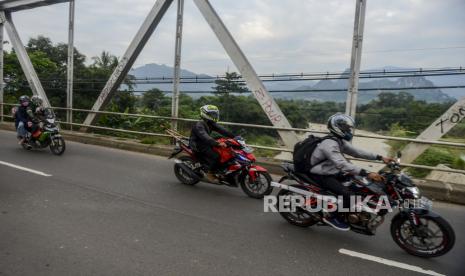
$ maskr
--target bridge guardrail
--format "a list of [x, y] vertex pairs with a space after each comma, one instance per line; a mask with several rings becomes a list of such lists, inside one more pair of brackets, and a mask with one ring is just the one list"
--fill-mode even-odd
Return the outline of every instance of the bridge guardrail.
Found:
[[[150, 115], [144, 114], [127, 113], [104, 111], [95, 111], [83, 109], [59, 107], [52, 107], [52, 109], [59, 110], [70, 110], [73, 112], [80, 112], [120, 116], [148, 118], [184, 122], [196, 122], [196, 119], [180, 118], [165, 116]], [[438, 145], [452, 147], [465, 148], [465, 144], [441, 141], [434, 141], [410, 138], [397, 137], [380, 135], [375, 135], [357, 134], [353, 135], [356, 137], [386, 140], [408, 142], [423, 144]], [[74, 126], [125, 133], [149, 136], [162, 137], [170, 138], [171, 136], [161, 133], [145, 132], [98, 126], [58, 121], [60, 123], [66, 125]], [[234, 126], [265, 129], [287, 131], [291, 131], [321, 134], [327, 134], [327, 132], [321, 131], [315, 131], [307, 129], [297, 128], [283, 128], [271, 126], [251, 124], [227, 122], [220, 122], [220, 124]], [[424, 169], [436, 171], [465, 174], [465, 170], [451, 169], [441, 168], [429, 166], [406, 163], [402, 163], [401, 167]], [[293, 152], [293, 150], [287, 148], [273, 147], [254, 145], [249, 145], [254, 148], [283, 152]], [[360, 159], [356, 158], [348, 158], [351, 160], [362, 161], [372, 163], [380, 164], [380, 162]], [[16, 104], [4, 103], [0, 103], [3, 106], [16, 106]], [[3, 117], [11, 118], [13, 116], [5, 115]]]

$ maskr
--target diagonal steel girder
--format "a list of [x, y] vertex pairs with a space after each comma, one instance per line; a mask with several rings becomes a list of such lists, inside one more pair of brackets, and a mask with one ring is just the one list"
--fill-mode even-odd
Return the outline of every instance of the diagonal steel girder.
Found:
[[2, 0], [4, 1], [0, 1], [0, 10], [9, 11], [7, 12], [19, 11], [29, 9], [56, 4], [67, 2], [71, 1], [69, 0]]
[[[417, 139], [430, 140], [437, 140], [444, 136], [448, 132], [465, 118], [465, 97], [463, 97], [449, 108], [443, 115], [436, 120], [426, 129], [417, 137]], [[431, 145], [414, 143], [409, 143], [402, 151], [402, 161], [405, 163], [411, 163], [427, 149]]]
[[20, 38], [16, 28], [13, 22], [10, 12], [0, 11], [0, 19], [4, 24], [9, 37], [18, 59], [20, 63], [22, 69], [26, 77], [30, 87], [34, 95], [38, 95], [42, 98], [45, 107], [49, 107], [51, 106], [35, 70], [24, 46]]
[[[257, 100], [274, 126], [284, 128], [291, 128], [291, 125], [261, 81], [254, 69], [236, 42], [208, 0], [194, 0], [194, 2], [209, 25], [223, 46], [225, 50], [239, 71]], [[292, 131], [277, 131], [287, 147], [292, 148], [298, 140], [297, 135]]]
[[[98, 97], [92, 108], [92, 111], [98, 111], [104, 108], [108, 103], [121, 84], [137, 58], [169, 7], [174, 0], [157, 0], [153, 7], [140, 28], [123, 56]], [[92, 125], [97, 121], [98, 117], [96, 113], [89, 113], [83, 124], [86, 125]]]

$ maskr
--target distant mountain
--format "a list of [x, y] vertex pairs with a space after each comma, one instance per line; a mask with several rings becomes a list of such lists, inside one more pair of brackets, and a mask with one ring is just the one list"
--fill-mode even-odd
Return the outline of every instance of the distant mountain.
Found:
[[[423, 100], [429, 102], [447, 102], [454, 101], [456, 99], [444, 93], [439, 89], [416, 90], [400, 89], [403, 88], [428, 87], [435, 87], [434, 83], [424, 77], [403, 77], [405, 78], [381, 79], [375, 79], [367, 81], [366, 79], [361, 79], [359, 83], [359, 90], [360, 88], [358, 99], [359, 104], [365, 104], [376, 98], [380, 93], [385, 92], [397, 93], [401, 91], [405, 91], [411, 94], [418, 100]], [[295, 89], [296, 90], [343, 90], [345, 91], [323, 92], [308, 92], [310, 93], [298, 92], [284, 93], [281, 95], [287, 98], [326, 101], [345, 102], [347, 96], [346, 91], [348, 87], [349, 80], [345, 79], [339, 80], [322, 80], [311, 86], [302, 86]], [[364, 91], [361, 89], [378, 89], [376, 90], [372, 90]], [[387, 88], [385, 90], [377, 88]]]
[[[128, 73], [133, 75], [137, 78], [149, 78], [153, 77], [157, 78], [162, 77], [172, 78], [174, 75], [174, 68], [166, 65], [165, 64], [161, 65], [153, 63], [147, 64], [140, 67], [134, 68]], [[181, 77], [210, 77], [205, 74], [198, 74], [187, 70], [181, 69]]]
[[[343, 102], [346, 100], [346, 92], [348, 85], [348, 79], [343, 79], [339, 80], [303, 81], [291, 81], [263, 82], [268, 90], [273, 91], [274, 98], [291, 99], [296, 99]], [[457, 76], [445, 76], [423, 77], [368, 79], [360, 79], [359, 88], [364, 89], [389, 88], [386, 92], [398, 93], [401, 89], [397, 90], [396, 88], [411, 87], [428, 87], [458, 85], [465, 85], [465, 75]], [[453, 101], [458, 98], [465, 96], [465, 89], [445, 89], [444, 91], [435, 88], [426, 90], [405, 90], [419, 100], [423, 100], [429, 102], [444, 102]], [[153, 63], [132, 69], [130, 73], [139, 79], [148, 78], [172, 78], [174, 73], [172, 67], [165, 65], [160, 65]], [[205, 91], [208, 93], [201, 93], [191, 94], [191, 96], [196, 97], [209, 94], [208, 92], [213, 91], [214, 83], [184, 83], [180, 85], [181, 91]], [[385, 92], [381, 90], [359, 91], [359, 103], [364, 104], [376, 98], [378, 94]], [[137, 91], [145, 91], [155, 87], [165, 91], [172, 91], [173, 87], [171, 83], [161, 84], [139, 84], [135, 87]], [[197, 77], [202, 78], [211, 76], [204, 74], [198, 74], [188, 70], [181, 69], [181, 77]], [[332, 89], [344, 91], [326, 92], [299, 92], [299, 90], [330, 90]], [[391, 66], [379, 69], [373, 69], [373, 71], [386, 70], [405, 70], [406, 68], [393, 67]]]

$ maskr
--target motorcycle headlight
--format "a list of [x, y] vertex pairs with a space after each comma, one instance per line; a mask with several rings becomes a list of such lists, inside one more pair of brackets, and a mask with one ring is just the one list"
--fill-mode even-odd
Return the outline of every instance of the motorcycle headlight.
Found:
[[47, 121], [49, 124], [54, 124], [55, 123], [55, 119], [53, 118], [48, 118]]
[[248, 153], [252, 153], [254, 151], [253, 148], [247, 146], [246, 145], [243, 149], [244, 152]]
[[407, 194], [411, 195], [414, 199], [418, 199], [422, 196], [421, 195], [420, 191], [418, 187], [407, 187], [405, 188], [404, 188], [407, 193]]

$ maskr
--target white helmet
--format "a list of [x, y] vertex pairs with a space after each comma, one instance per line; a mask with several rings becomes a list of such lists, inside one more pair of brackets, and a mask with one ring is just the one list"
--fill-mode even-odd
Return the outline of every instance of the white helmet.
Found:
[[200, 108], [200, 117], [205, 120], [209, 121], [218, 122], [219, 120], [219, 110], [217, 106], [213, 105], [205, 105]]

